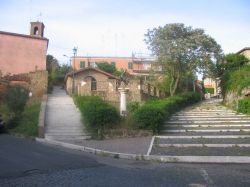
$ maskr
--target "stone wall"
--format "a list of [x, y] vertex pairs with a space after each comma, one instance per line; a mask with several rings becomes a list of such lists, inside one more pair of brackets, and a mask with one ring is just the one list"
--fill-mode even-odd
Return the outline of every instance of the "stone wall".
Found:
[[10, 75], [3, 77], [2, 79], [8, 82], [8, 84], [13, 85], [19, 85], [24, 87], [28, 89], [32, 92], [32, 96], [38, 97], [42, 97], [45, 94], [47, 94], [48, 75], [48, 72], [46, 71], [34, 71], [36, 72], [32, 72], [24, 74]]
[[48, 78], [48, 72], [46, 71], [35, 71], [37, 72], [33, 72], [29, 73], [30, 81], [31, 81], [30, 84], [30, 88], [29, 86], [31, 93], [32, 91], [33, 96], [36, 96], [41, 97], [45, 94], [47, 94]]
[[243, 98], [249, 97], [250, 93], [250, 88], [245, 88], [245, 90], [244, 88], [239, 96], [238, 93], [235, 91], [231, 91], [227, 93], [224, 97], [223, 101], [225, 105], [229, 106], [230, 108], [237, 109], [238, 101], [241, 99], [245, 99]]

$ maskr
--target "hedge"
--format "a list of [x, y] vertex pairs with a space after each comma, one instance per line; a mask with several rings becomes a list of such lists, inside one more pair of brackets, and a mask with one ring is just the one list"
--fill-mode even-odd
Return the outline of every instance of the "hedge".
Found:
[[96, 96], [75, 96], [74, 99], [75, 102], [81, 112], [84, 122], [88, 131], [91, 133], [92, 137], [102, 138], [103, 136], [103, 131], [106, 129], [112, 128], [118, 123], [120, 119], [119, 114], [115, 107], [105, 102], [100, 98]]
[[191, 92], [187, 92], [185, 93], [163, 99], [157, 100], [152, 100], [147, 102], [136, 110], [133, 115], [134, 118], [136, 123], [135, 126], [141, 129], [145, 129], [152, 130], [155, 134], [159, 133], [161, 129], [163, 126], [164, 121], [168, 119], [170, 116], [172, 114], [187, 106], [199, 101], [200, 101], [201, 96], [197, 93]]
[[243, 89], [248, 87], [250, 84], [250, 65], [245, 65], [238, 69], [225, 72], [223, 76], [222, 75], [221, 86], [222, 92], [224, 96], [231, 91], [235, 91], [239, 97], [240, 96]]
[[215, 94], [214, 93], [214, 88], [205, 88], [205, 93]]
[[238, 103], [238, 107], [237, 111], [241, 113], [250, 114], [250, 98], [246, 98], [246, 99], [239, 100]]

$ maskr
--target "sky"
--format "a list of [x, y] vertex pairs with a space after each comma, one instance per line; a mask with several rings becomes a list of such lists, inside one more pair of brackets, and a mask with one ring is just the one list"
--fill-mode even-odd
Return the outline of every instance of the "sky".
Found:
[[133, 52], [138, 54], [149, 55], [151, 54], [144, 41], [144, 36], [148, 30], [171, 23], [183, 23], [187, 26], [204, 29], [206, 33], [216, 40], [221, 46], [225, 54], [230, 53], [234, 53], [245, 47], [250, 47], [250, 0], [148, 0], [20, 0], [0, 0], [0, 31], [4, 31], [23, 34], [30, 34], [30, 21], [42, 21], [45, 25], [45, 32], [44, 36], [49, 39], [48, 53], [58, 59], [60, 63], [67, 63], [69, 60], [65, 55], [69, 57], [73, 55], [73, 48], [77, 47], [77, 55], [82, 56], [131, 56]]

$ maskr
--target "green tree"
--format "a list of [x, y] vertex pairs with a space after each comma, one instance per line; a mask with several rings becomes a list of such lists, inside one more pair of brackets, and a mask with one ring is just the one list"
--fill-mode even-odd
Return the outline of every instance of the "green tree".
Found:
[[55, 57], [51, 55], [47, 55], [46, 60], [46, 68], [50, 76], [51, 75], [53, 76], [58, 69], [59, 69], [59, 65], [58, 61]]
[[226, 55], [225, 56], [223, 62], [221, 65], [223, 69], [227, 71], [228, 70], [236, 69], [244, 65], [248, 62], [248, 60], [244, 55], [238, 54], [228, 54]]
[[180, 82], [184, 75], [194, 74], [197, 72], [204, 74], [212, 73], [208, 69], [214, 69], [213, 66], [221, 59], [222, 53], [221, 47], [218, 45], [214, 39], [204, 33], [204, 30], [200, 29], [194, 29], [189, 26], [187, 27], [180, 23], [176, 23], [172, 24], [167, 24], [163, 27], [158, 27], [148, 31], [145, 35], [145, 41], [152, 53], [158, 57], [158, 63], [160, 63], [165, 73], [170, 79], [169, 91], [171, 96], [175, 95], [177, 89]]
[[115, 66], [112, 64], [107, 63], [109, 62], [101, 62], [97, 63], [98, 68], [101, 69], [101, 70], [111, 74], [113, 74], [117, 71]]

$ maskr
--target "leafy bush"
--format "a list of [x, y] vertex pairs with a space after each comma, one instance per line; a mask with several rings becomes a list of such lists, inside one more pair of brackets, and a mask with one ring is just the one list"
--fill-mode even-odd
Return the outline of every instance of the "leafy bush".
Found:
[[132, 102], [128, 103], [128, 104], [127, 108], [128, 106], [128, 111], [129, 113], [133, 113], [137, 110], [138, 110], [140, 104], [138, 103], [140, 102]]
[[249, 114], [250, 114], [250, 98], [246, 98], [246, 99], [239, 100], [238, 103], [238, 110], [237, 111], [242, 113]]
[[227, 54], [224, 58], [225, 63], [224, 63], [220, 66], [226, 70], [231, 70], [236, 69], [243, 66], [244, 65], [248, 62], [248, 60], [244, 55], [240, 54]]
[[82, 115], [88, 131], [92, 134], [93, 137], [102, 138], [103, 136], [103, 131], [106, 129], [112, 128], [118, 123], [120, 118], [118, 112], [115, 107], [103, 101], [99, 97], [95, 96], [77, 96], [74, 98], [76, 104], [80, 110]]
[[214, 93], [214, 88], [205, 88], [205, 93], [215, 94]]
[[6, 95], [5, 100], [6, 98], [6, 103], [10, 111], [13, 112], [15, 117], [19, 117], [24, 110], [24, 109], [29, 97], [29, 91], [26, 89], [20, 86], [16, 85], [17, 86], [12, 86], [7, 89]]
[[221, 86], [223, 95], [227, 94], [230, 91], [235, 91], [239, 94], [237, 95], [241, 95], [241, 91], [245, 88], [249, 86], [250, 86], [250, 67], [249, 65], [245, 65], [239, 69], [225, 72], [225, 73], [222, 78], [221, 82]]
[[164, 121], [165, 118], [167, 118], [167, 114], [161, 106], [157, 104], [156, 105], [146, 104], [145, 104], [136, 111], [134, 115], [134, 118], [136, 122], [136, 127], [140, 129], [145, 129], [152, 130], [154, 134], [155, 133], [158, 133], [160, 130], [161, 125]]
[[170, 115], [184, 107], [199, 101], [201, 96], [197, 93], [191, 92], [187, 92], [185, 93], [163, 99], [157, 100], [151, 100], [147, 102], [136, 110], [133, 115], [136, 123], [136, 126], [141, 129], [149, 129], [153, 131], [153, 133], [159, 133], [162, 127], [165, 120], [170, 117]]

